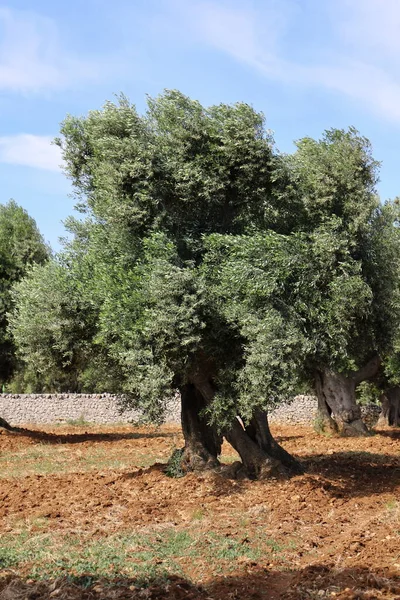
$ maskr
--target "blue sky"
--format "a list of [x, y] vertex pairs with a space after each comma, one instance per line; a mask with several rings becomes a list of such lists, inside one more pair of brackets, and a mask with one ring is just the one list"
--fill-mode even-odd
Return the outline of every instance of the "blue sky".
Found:
[[69, 183], [59, 168], [61, 160], [56, 147], [50, 144], [66, 114], [80, 115], [99, 107], [116, 93], [123, 92], [143, 111], [146, 94], [156, 95], [166, 88], [176, 88], [207, 105], [222, 102], [246, 101], [265, 113], [268, 127], [274, 131], [278, 149], [291, 152], [294, 140], [307, 135], [318, 137], [325, 128], [355, 126], [372, 141], [376, 158], [382, 161], [380, 192], [383, 199], [400, 195], [398, 168], [400, 150], [400, 0], [390, 0], [112, 0], [71, 0], [64, 2], [45, 0], [11, 0], [0, 7], [0, 204], [12, 197], [34, 217], [46, 239], [57, 249], [58, 238], [64, 231], [61, 222], [74, 208]]

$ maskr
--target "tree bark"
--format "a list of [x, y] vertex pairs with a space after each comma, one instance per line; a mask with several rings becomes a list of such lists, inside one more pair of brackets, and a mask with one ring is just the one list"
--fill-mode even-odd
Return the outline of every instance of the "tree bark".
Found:
[[256, 442], [263, 452], [275, 459], [280, 461], [286, 468], [292, 472], [297, 473], [303, 472], [303, 468], [300, 463], [277, 442], [272, 435], [269, 426], [267, 412], [260, 409], [257, 409], [248, 427], [244, 428], [246, 432], [252, 440]]
[[380, 399], [382, 404], [381, 412], [376, 427], [384, 426], [391, 426], [398, 427], [400, 424], [400, 386], [395, 386], [387, 390], [383, 393]]
[[218, 435], [216, 429], [208, 424], [205, 418], [201, 415], [201, 411], [206, 407], [206, 402], [201, 394], [193, 384], [186, 384], [181, 389], [181, 417], [182, 427], [185, 443], [182, 455], [181, 467], [184, 472], [211, 469], [219, 466], [218, 456], [221, 452], [222, 436]]
[[355, 390], [356, 386], [355, 379], [340, 373], [325, 370], [318, 373], [317, 378], [319, 385], [319, 406], [326, 405], [331, 411], [341, 435], [348, 436], [360, 436], [368, 434], [368, 430], [361, 418], [361, 411], [356, 402]]
[[324, 392], [323, 383], [323, 379], [320, 372], [317, 372], [315, 378], [315, 384], [317, 396], [318, 404], [318, 416], [315, 428], [318, 433], [326, 432], [337, 433], [338, 431], [338, 426], [336, 422], [332, 417], [332, 411], [330, 407], [327, 402], [326, 396]]
[[350, 372], [349, 374], [339, 373], [326, 369], [317, 371], [315, 379], [315, 383], [318, 399], [318, 403], [320, 416], [328, 425], [332, 425], [328, 416], [336, 422], [339, 432], [345, 436], [364, 436], [369, 434], [368, 429], [362, 421], [360, 407], [357, 405], [355, 391], [357, 386], [364, 380], [374, 377], [378, 372], [381, 362], [379, 356], [374, 356], [367, 364], [357, 371]]
[[254, 416], [249, 425], [245, 429], [237, 419], [235, 419], [230, 429], [224, 432], [226, 439], [234, 448], [239, 454], [246, 472], [249, 477], [255, 479], [263, 479], [284, 474], [293, 473], [302, 473], [303, 469], [300, 463], [279, 445], [273, 437], [270, 431], [267, 418], [267, 413], [261, 410], [256, 410]]
[[208, 425], [201, 413], [213, 400], [216, 390], [213, 381], [213, 368], [204, 358], [190, 374], [190, 383], [181, 387], [182, 419], [182, 427], [185, 441], [185, 445], [182, 455], [182, 469], [186, 471], [218, 468], [222, 472], [234, 477], [241, 476], [247, 476], [254, 479], [265, 478], [281, 473], [294, 472], [298, 473], [303, 471], [301, 465], [274, 440], [268, 426], [267, 414], [262, 411], [255, 411], [252, 421], [246, 430], [236, 417], [230, 427], [223, 431], [223, 435], [239, 454], [242, 462], [232, 465], [222, 470], [217, 459], [221, 451], [222, 435], [218, 435], [216, 428]]
[[285, 472], [280, 461], [270, 456], [254, 441], [251, 438], [239, 422], [236, 418], [229, 429], [224, 433], [227, 440], [239, 454], [246, 474], [250, 479], [264, 479], [284, 474]]

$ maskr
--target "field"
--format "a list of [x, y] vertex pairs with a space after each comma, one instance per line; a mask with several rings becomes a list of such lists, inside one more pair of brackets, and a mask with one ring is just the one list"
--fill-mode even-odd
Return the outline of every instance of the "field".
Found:
[[[171, 426], [154, 429], [129, 426], [97, 427], [81, 423], [16, 433], [3, 432], [0, 436], [0, 600], [59, 598], [89, 599], [227, 599], [400, 598], [400, 437], [397, 432], [382, 431], [366, 439], [347, 439], [319, 436], [305, 427], [274, 426], [273, 431], [285, 448], [300, 457], [307, 469], [306, 475], [274, 481], [233, 481], [210, 474], [172, 478], [165, 475], [165, 463], [173, 449], [183, 445], [180, 430]], [[222, 459], [227, 463], [236, 459], [233, 449], [226, 444]]]

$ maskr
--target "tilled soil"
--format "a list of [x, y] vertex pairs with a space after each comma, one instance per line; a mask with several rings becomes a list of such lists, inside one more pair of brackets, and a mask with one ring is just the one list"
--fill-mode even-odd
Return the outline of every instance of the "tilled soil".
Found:
[[[63, 579], [38, 582], [22, 571], [3, 569], [0, 581], [0, 599], [31, 598], [103, 598], [234, 599], [361, 598], [400, 598], [400, 432], [383, 430], [370, 437], [348, 439], [319, 436], [306, 427], [274, 426], [273, 433], [286, 449], [298, 457], [306, 467], [306, 474], [287, 479], [262, 481], [233, 481], [214, 474], [190, 475], [176, 479], [167, 477], [161, 462], [144, 469], [134, 466], [79, 472], [79, 460], [68, 472], [15, 476], [10, 462], [10, 475], [0, 480], [0, 533], [7, 536], [18, 533], [28, 524], [33, 533], [39, 518], [41, 530], [68, 536], [79, 533], [85, 540], [127, 532], [153, 532], [164, 528], [193, 531], [199, 537], [211, 534], [249, 546], [257, 536], [263, 535], [274, 541], [270, 549], [257, 559], [233, 558], [227, 568], [227, 560], [209, 564], [209, 559], [182, 557], [179, 574], [171, 573], [168, 581], [141, 587], [132, 579], [98, 580], [85, 586]], [[57, 444], [69, 449], [71, 454], [101, 449], [123, 456], [140, 452], [167, 458], [173, 444], [181, 443], [180, 430], [168, 426], [155, 430], [126, 427], [116, 428], [57, 428], [15, 434], [4, 432], [0, 436], [0, 456], [12, 456], [28, 447], [42, 448], [44, 444]], [[233, 458], [234, 451], [226, 445], [223, 452]]]

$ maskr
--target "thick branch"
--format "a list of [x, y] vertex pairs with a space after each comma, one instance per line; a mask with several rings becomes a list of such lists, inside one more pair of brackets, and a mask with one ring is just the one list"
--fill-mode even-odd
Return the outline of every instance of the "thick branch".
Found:
[[379, 368], [381, 364], [381, 359], [377, 354], [363, 367], [357, 371], [352, 373], [351, 377], [354, 381], [356, 386], [360, 384], [360, 383], [373, 377], [378, 373]]

